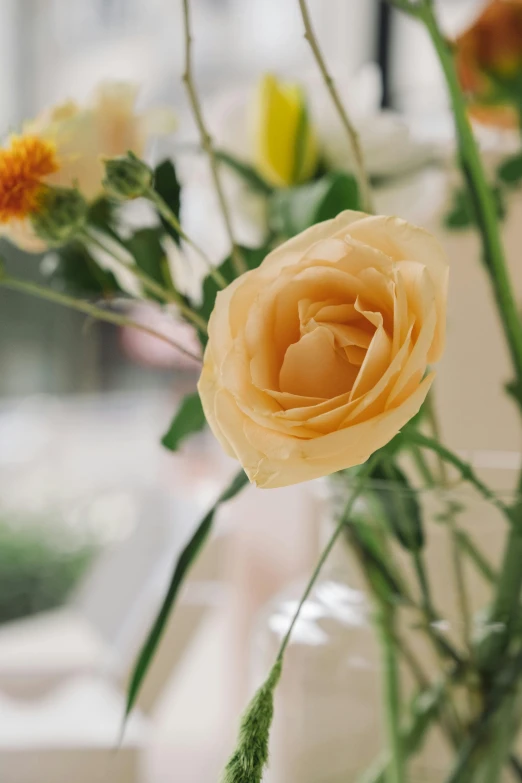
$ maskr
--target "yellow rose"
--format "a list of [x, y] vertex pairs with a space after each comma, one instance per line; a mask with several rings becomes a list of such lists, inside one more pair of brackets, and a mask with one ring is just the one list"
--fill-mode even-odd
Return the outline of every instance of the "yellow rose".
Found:
[[251, 480], [260, 487], [279, 487], [323, 476], [365, 462], [373, 452], [386, 444], [417, 413], [435, 376], [426, 373], [428, 365], [440, 358], [444, 342], [448, 268], [444, 252], [430, 234], [398, 218], [366, 215], [346, 210], [335, 219], [315, 225], [273, 251], [256, 270], [248, 272], [219, 293], [209, 324], [209, 338], [198, 388], [208, 422], [227, 453], [239, 460]]
[[318, 161], [318, 146], [316, 134], [309, 120], [304, 93], [298, 84], [279, 83], [273, 75], [267, 73], [261, 81], [257, 91], [252, 117], [252, 129], [254, 162], [258, 171], [266, 181], [278, 187], [290, 186], [310, 179], [316, 170]]
[[[135, 105], [138, 91], [135, 85], [124, 83], [105, 83], [99, 87], [91, 105], [80, 107], [72, 100], [45, 111], [35, 119], [25, 124], [22, 135], [18, 138], [18, 146], [25, 156], [13, 162], [12, 143], [10, 147], [0, 151], [0, 171], [2, 167], [2, 154], [9, 157], [10, 166], [18, 165], [24, 177], [22, 182], [11, 176], [9, 184], [13, 193], [17, 194], [22, 186], [34, 189], [35, 184], [49, 184], [64, 188], [77, 187], [88, 201], [93, 201], [103, 194], [102, 180], [105, 174], [102, 158], [123, 155], [130, 150], [139, 156], [143, 155], [146, 142], [151, 134], [169, 132], [174, 128], [173, 116], [165, 111], [136, 112]], [[46, 246], [35, 234], [29, 220], [19, 210], [13, 213], [12, 219], [0, 220], [0, 231], [15, 244], [30, 252], [42, 252]], [[52, 145], [54, 159], [50, 174], [33, 179], [27, 175], [29, 161], [32, 170], [37, 171], [41, 153], [37, 150], [38, 156], [33, 155], [34, 161], [26, 155], [27, 141], [32, 143], [36, 140]], [[5, 195], [7, 201], [13, 201], [8, 191]]]

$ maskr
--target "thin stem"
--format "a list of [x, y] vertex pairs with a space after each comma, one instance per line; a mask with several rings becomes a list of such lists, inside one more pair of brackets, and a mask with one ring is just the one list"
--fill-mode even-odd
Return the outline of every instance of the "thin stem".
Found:
[[399, 669], [395, 644], [395, 608], [388, 602], [382, 600], [380, 604], [377, 623], [380, 630], [383, 674], [383, 681], [385, 712], [385, 726], [389, 751], [389, 761], [387, 779], [387, 783], [407, 783], [406, 770], [403, 746], [401, 734], [401, 704]]
[[410, 451], [413, 460], [418, 471], [426, 486], [427, 487], [433, 487], [435, 483], [430, 468], [425, 459], [420, 448], [416, 445], [412, 444]]
[[201, 143], [208, 157], [214, 185], [222, 213], [232, 252], [232, 260], [236, 274], [239, 276], [245, 272], [247, 268], [235, 240], [229, 211], [218, 169], [218, 164], [211, 138], [206, 127], [192, 72], [192, 41], [190, 19], [190, 5], [189, 0], [183, 0], [183, 15], [185, 46], [185, 69], [182, 77], [186, 87], [194, 118], [200, 134]]
[[501, 501], [493, 491], [483, 482], [478, 477], [470, 464], [461, 459], [453, 452], [434, 439], [427, 436], [413, 429], [408, 429], [406, 437], [408, 443], [413, 443], [439, 454], [444, 461], [454, 466], [460, 474], [462, 478], [472, 484], [483, 497], [495, 506], [507, 517], [509, 522], [512, 523], [512, 513], [509, 507]]
[[[460, 548], [455, 520], [455, 512], [449, 507], [447, 517], [450, 539], [450, 552], [458, 604], [462, 622], [462, 637], [465, 646], [471, 656], [472, 650], [471, 627], [471, 613], [460, 552]], [[433, 436], [436, 441], [442, 442], [440, 427], [434, 404], [433, 390], [430, 390], [425, 405], [425, 409]], [[439, 453], [436, 453], [440, 482], [444, 486], [450, 483], [446, 464]]]
[[450, 551], [456, 590], [457, 599], [462, 625], [462, 640], [470, 658], [473, 658], [472, 630], [471, 611], [465, 580], [457, 530], [454, 519], [451, 513], [448, 517], [448, 522], [450, 537]]
[[491, 584], [495, 583], [498, 578], [497, 574], [481, 551], [476, 546], [467, 532], [457, 528], [456, 533], [457, 538], [460, 549], [468, 556], [484, 579]]
[[193, 353], [178, 342], [155, 330], [126, 317], [113, 312], [108, 311], [84, 301], [78, 300], [48, 288], [42, 287], [32, 283], [9, 277], [1, 277], [0, 286], [13, 290], [18, 291], [50, 301], [81, 312], [95, 319], [111, 323], [117, 326], [134, 328], [158, 339], [168, 344], [199, 364], [201, 364], [201, 357]]
[[162, 196], [151, 187], [144, 196], [153, 203], [167, 223], [176, 231], [181, 238], [195, 250], [205, 263], [211, 276], [215, 281], [219, 288], [223, 289], [227, 287], [228, 283], [219, 271], [214, 265], [203, 249], [188, 236], [183, 230], [176, 216]]
[[[434, 402], [434, 393], [432, 388], [428, 394], [425, 404], [425, 408], [432, 434], [436, 441], [442, 442], [442, 436], [439, 421], [436, 412]], [[444, 461], [439, 454], [436, 454], [439, 470], [439, 477], [442, 484], [448, 484], [449, 480], [445, 462]]]
[[380, 458], [375, 453], [362, 467], [352, 488], [352, 492], [343, 512], [339, 522], [327, 545], [323, 551], [313, 572], [308, 582], [289, 627], [282, 641], [277, 655], [277, 659], [282, 659], [303, 606], [308, 598], [313, 587], [326, 561], [339, 537], [348, 521], [355, 502], [363, 489], [366, 481]]
[[422, 557], [420, 551], [415, 550], [412, 555], [414, 566], [421, 593], [421, 605], [429, 623], [435, 622], [439, 619], [434, 607], [433, 604], [427, 576]]
[[341, 100], [333, 79], [328, 69], [313, 28], [306, 0], [298, 0], [305, 31], [305, 38], [309, 44], [331, 98], [339, 115], [342, 124], [347, 134], [354, 158], [356, 170], [356, 175], [359, 185], [363, 209], [369, 213], [373, 212], [371, 189], [369, 180], [364, 163], [364, 158], [358, 134]]
[[105, 253], [109, 254], [123, 269], [131, 274], [141, 282], [146, 290], [153, 294], [164, 303], [170, 304], [174, 304], [181, 314], [196, 327], [205, 333], [207, 332], [207, 322], [187, 305], [183, 301], [176, 291], [169, 291], [159, 284], [152, 278], [135, 264], [129, 264], [123, 259], [118, 256], [96, 236], [91, 233], [86, 232], [83, 236], [84, 240], [93, 244]]
[[484, 761], [485, 774], [480, 779], [480, 783], [497, 783], [501, 778], [502, 771], [504, 767], [508, 762], [516, 728], [513, 715], [516, 698], [516, 694], [511, 694], [505, 701], [497, 716], [492, 729], [492, 738], [488, 744], [488, 750], [487, 757]]
[[138, 266], [130, 264], [123, 258], [118, 255], [108, 246], [103, 242], [93, 233], [85, 231], [80, 235], [84, 242], [93, 245], [106, 254], [110, 255], [115, 262], [123, 269], [131, 274], [141, 282], [146, 290], [158, 297], [162, 302], [169, 303], [177, 302], [175, 295], [165, 289], [139, 268]]

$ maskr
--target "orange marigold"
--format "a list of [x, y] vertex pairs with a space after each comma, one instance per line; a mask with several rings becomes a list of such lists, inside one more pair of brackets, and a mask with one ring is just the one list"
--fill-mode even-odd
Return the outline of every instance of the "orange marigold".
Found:
[[[504, 100], [499, 101], [496, 92], [496, 83], [508, 84], [514, 80], [514, 92], [518, 91], [518, 80], [522, 72], [522, 0], [492, 0], [470, 28], [463, 33], [455, 42], [456, 60], [461, 86], [473, 102], [472, 111], [477, 118], [489, 123], [506, 127], [517, 125], [517, 116], [513, 101], [506, 95]], [[478, 106], [480, 103], [488, 105], [485, 109]]]
[[20, 220], [27, 217], [36, 210], [38, 199], [45, 178], [59, 169], [55, 145], [52, 142], [33, 135], [11, 136], [9, 147], [0, 149], [0, 224], [4, 224], [14, 220]]

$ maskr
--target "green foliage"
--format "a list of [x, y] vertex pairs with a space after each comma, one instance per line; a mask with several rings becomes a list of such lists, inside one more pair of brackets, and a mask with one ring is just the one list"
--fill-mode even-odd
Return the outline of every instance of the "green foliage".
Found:
[[522, 183], [522, 153], [518, 153], [504, 159], [497, 169], [497, 176], [499, 180], [509, 186], [517, 187]]
[[[453, 192], [452, 203], [449, 211], [444, 218], [444, 224], [448, 229], [459, 230], [478, 225], [475, 209], [467, 188], [459, 188]], [[492, 193], [495, 201], [497, 216], [502, 221], [506, 215], [506, 210], [504, 193], [501, 185], [497, 184], [492, 187]]]
[[[202, 300], [200, 304], [196, 306], [192, 303], [191, 306], [207, 323], [214, 308], [217, 295], [220, 290], [215, 279], [210, 274], [204, 280], [202, 292]], [[251, 270], [257, 268], [261, 263], [268, 253], [268, 249], [263, 247], [259, 248], [254, 248], [240, 247], [239, 249], [248, 269]], [[218, 268], [224, 279], [229, 283], [235, 279], [236, 275], [230, 255]], [[203, 346], [207, 341], [207, 335], [200, 332], [199, 337]]]
[[176, 413], [168, 431], [164, 436], [161, 441], [164, 447], [172, 451], [176, 451], [187, 437], [202, 430], [206, 426], [206, 421], [199, 395], [197, 392], [185, 397]]
[[[138, 268], [155, 282], [162, 286], [173, 290], [174, 286], [170, 274], [167, 257], [161, 241], [163, 232], [161, 228], [148, 227], [136, 231], [124, 244], [133, 257]], [[154, 294], [148, 291], [147, 298], [157, 299]]]
[[42, 525], [30, 524], [12, 525], [0, 520], [0, 624], [25, 617], [63, 605], [91, 563], [97, 548], [90, 544], [79, 545], [69, 539], [65, 531], [51, 531]]
[[240, 492], [249, 481], [244, 471], [240, 471], [234, 478], [199, 524], [177, 560], [167, 592], [133, 669], [127, 693], [127, 699], [125, 717], [129, 715], [136, 701], [142, 684], [151, 664], [173, 608], [180, 589], [190, 569], [207, 539], [212, 527], [216, 513], [221, 504], [231, 499]]
[[417, 497], [406, 475], [394, 461], [387, 460], [378, 463], [372, 473], [372, 479], [384, 482], [375, 491], [384, 513], [384, 518], [401, 545], [407, 550], [415, 552], [423, 548], [424, 544], [424, 537], [421, 512]]
[[387, 563], [388, 559], [374, 524], [362, 511], [354, 509], [346, 526], [346, 536], [362, 564], [373, 589], [380, 599], [390, 603], [397, 603], [402, 601], [404, 597], [404, 590], [399, 577], [393, 570], [392, 565]]
[[222, 150], [216, 150], [215, 155], [218, 161], [224, 164], [232, 170], [253, 190], [264, 195], [270, 195], [273, 191], [273, 187], [264, 180], [257, 172], [254, 167], [240, 160], [230, 153]]
[[[181, 186], [178, 180], [174, 164], [169, 160], [164, 160], [155, 168], [153, 176], [153, 185], [154, 189], [163, 199], [179, 221], [181, 199]], [[165, 232], [169, 235], [179, 244], [180, 239], [178, 233], [172, 225], [170, 224], [158, 213], [162, 225]]]
[[87, 222], [90, 225], [101, 230], [109, 231], [113, 229], [116, 223], [118, 206], [112, 201], [106, 198], [98, 198], [89, 208]]
[[57, 262], [50, 275], [50, 281], [57, 289], [64, 290], [69, 294], [83, 298], [109, 298], [116, 295], [120, 297], [123, 293], [114, 275], [110, 272], [102, 269], [97, 263], [82, 243], [75, 241], [57, 249], [56, 254]]
[[282, 659], [278, 657], [267, 679], [255, 694], [243, 716], [240, 727], [237, 747], [227, 764], [222, 779], [223, 783], [261, 783], [264, 769], [268, 759], [269, 734], [273, 716], [274, 704], [274, 692], [280, 678], [282, 669]]
[[269, 221], [271, 230], [276, 234], [286, 237], [292, 237], [309, 227], [319, 222], [333, 218], [342, 211], [347, 209], [360, 210], [360, 201], [357, 183], [353, 176], [344, 172], [331, 172], [314, 181], [295, 187], [275, 191], [269, 201]]
[[[74, 240], [54, 250], [58, 262], [49, 274], [50, 280], [53, 286], [74, 296], [89, 298], [120, 296], [124, 294], [113, 274], [101, 268], [88, 251], [82, 242]], [[114, 228], [116, 220], [116, 206], [106, 198], [101, 198], [94, 202], [88, 210], [87, 223], [95, 228], [115, 237]]]

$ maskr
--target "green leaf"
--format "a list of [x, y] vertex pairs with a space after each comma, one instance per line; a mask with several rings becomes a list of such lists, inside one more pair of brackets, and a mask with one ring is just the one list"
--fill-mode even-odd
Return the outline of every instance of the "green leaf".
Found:
[[[176, 217], [179, 221], [181, 198], [181, 186], [178, 180], [174, 164], [169, 160], [165, 160], [155, 168], [153, 182], [155, 191], [162, 197]], [[162, 225], [166, 233], [169, 234], [179, 245], [179, 233], [158, 213]]]
[[110, 297], [116, 295], [120, 296], [124, 294], [115, 277], [111, 272], [102, 269], [90, 254], [82, 243], [72, 242], [55, 250], [57, 264], [48, 276], [52, 285], [72, 295], [89, 298]]
[[235, 477], [200, 523], [178, 558], [166, 595], [146, 640], [139, 654], [132, 673], [127, 693], [125, 720], [134, 706], [142, 684], [152, 662], [177, 596], [186, 576], [205, 542], [211, 530], [215, 515], [221, 504], [233, 498], [248, 482], [248, 478], [242, 470]]
[[215, 155], [217, 160], [223, 163], [240, 176], [249, 187], [253, 190], [265, 195], [270, 195], [273, 191], [273, 187], [264, 180], [257, 172], [254, 167], [240, 160], [230, 153], [223, 150], [216, 150]]
[[472, 206], [466, 190], [460, 189], [454, 192], [453, 196], [452, 205], [449, 212], [444, 216], [444, 223], [447, 228], [457, 230], [471, 226], [474, 222], [474, 218]]
[[87, 220], [89, 224], [103, 231], [114, 230], [116, 223], [116, 219], [118, 206], [115, 202], [105, 198], [98, 198], [90, 207], [88, 213]]
[[[444, 218], [444, 224], [448, 229], [459, 230], [471, 227], [478, 224], [476, 213], [468, 188], [458, 188], [453, 194], [451, 208]], [[491, 191], [495, 201], [497, 217], [501, 220], [505, 219], [506, 209], [502, 189], [498, 186], [492, 186]]]
[[[165, 287], [175, 290], [170, 274], [168, 264], [167, 257], [161, 242], [161, 238], [163, 233], [161, 228], [149, 228], [138, 229], [124, 244], [135, 260], [137, 266], [157, 283]], [[147, 291], [147, 298], [157, 299], [154, 294]]]
[[518, 186], [522, 181], [522, 153], [518, 153], [504, 159], [497, 169], [497, 175], [500, 180], [506, 184], [512, 186]]
[[[212, 276], [208, 275], [205, 279], [203, 284], [202, 303], [196, 307], [192, 302], [191, 306], [207, 323], [214, 308], [216, 297], [220, 289]], [[240, 252], [249, 270], [257, 268], [267, 255], [268, 249], [264, 247], [258, 248], [253, 248], [241, 247]], [[233, 281], [237, 276], [230, 256], [217, 268], [228, 284]], [[208, 338], [206, 334], [199, 332], [199, 337], [203, 347], [206, 343]]]
[[[54, 250], [57, 263], [51, 272], [46, 273], [44, 264], [43, 273], [55, 287], [77, 296], [94, 298], [124, 295], [114, 275], [110, 272], [101, 268], [88, 251], [82, 242], [76, 241], [71, 242]], [[117, 206], [108, 199], [100, 198], [90, 206], [87, 218], [88, 224], [117, 240], [115, 229]]]
[[392, 461], [384, 461], [377, 464], [372, 474], [372, 479], [384, 482], [381, 486], [374, 491], [384, 511], [385, 520], [400, 543], [408, 551], [420, 551], [424, 545], [424, 537], [421, 512], [417, 497], [406, 476], [396, 463]]
[[356, 210], [360, 209], [360, 201], [357, 183], [353, 176], [344, 172], [330, 172], [318, 180], [296, 187], [275, 191], [269, 202], [269, 217], [270, 227], [272, 231], [283, 236], [292, 237], [314, 224], [333, 218], [342, 211], [347, 209]]
[[176, 413], [168, 431], [161, 440], [163, 446], [172, 451], [176, 451], [184, 440], [192, 434], [199, 432], [205, 427], [206, 420], [198, 392], [185, 397]]
[[351, 545], [357, 553], [372, 586], [377, 595], [382, 599], [388, 602], [401, 602], [405, 596], [405, 592], [401, 584], [399, 575], [394, 572], [382, 547], [373, 524], [360, 512], [352, 511], [350, 519], [347, 523], [347, 536]]

